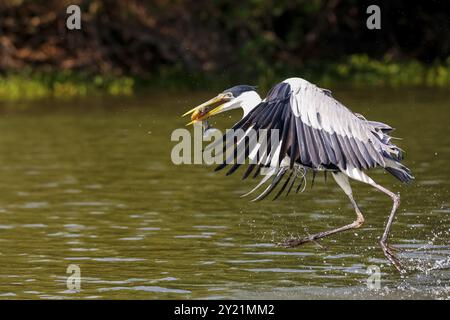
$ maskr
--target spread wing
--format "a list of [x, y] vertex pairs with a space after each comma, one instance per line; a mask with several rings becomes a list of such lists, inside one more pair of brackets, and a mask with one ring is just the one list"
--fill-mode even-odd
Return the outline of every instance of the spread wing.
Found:
[[[245, 179], [253, 169], [267, 166], [274, 168], [272, 184], [278, 184], [284, 174], [288, 171], [294, 169], [296, 163], [314, 170], [330, 170], [343, 171], [355, 169], [362, 170], [379, 166], [386, 167], [386, 162], [398, 164], [402, 157], [402, 152], [398, 147], [390, 143], [390, 138], [387, 133], [393, 129], [387, 125], [379, 122], [368, 121], [360, 115], [353, 112], [332, 97], [331, 92], [320, 88], [302, 79], [296, 78], [287, 80], [276, 85], [262, 102], [233, 127], [234, 131], [240, 129], [247, 133], [251, 129], [257, 131], [264, 128], [269, 131], [278, 130], [279, 136], [279, 143], [266, 145], [267, 152], [257, 160], [255, 164], [249, 166], [244, 176]], [[236, 143], [226, 145], [224, 149], [244, 150], [244, 156], [252, 158], [258, 153], [259, 144], [251, 150], [248, 148], [246, 139], [242, 139]], [[232, 173], [239, 167], [240, 163], [235, 163], [227, 173]], [[226, 166], [227, 162], [217, 168], [219, 170]]]

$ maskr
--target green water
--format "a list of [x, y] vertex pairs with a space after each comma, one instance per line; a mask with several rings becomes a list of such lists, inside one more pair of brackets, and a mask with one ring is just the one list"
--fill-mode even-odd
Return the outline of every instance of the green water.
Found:
[[[391, 243], [405, 250], [398, 255], [409, 272], [402, 278], [385, 258], [378, 244], [391, 206], [390, 198], [360, 183], [353, 183], [354, 194], [366, 218], [366, 223], [361, 229], [329, 237], [318, 242], [291, 249], [277, 247], [276, 243], [294, 235], [300, 236], [344, 225], [354, 220], [354, 213], [346, 197], [331, 179], [317, 178], [313, 189], [276, 201], [253, 203], [239, 196], [252, 188], [257, 181], [241, 181], [239, 173], [228, 177], [205, 165], [173, 165], [169, 155], [175, 143], [170, 141], [171, 131], [186, 124], [179, 114], [215, 94], [148, 95], [134, 98], [67, 101], [43, 101], [38, 103], [0, 106], [0, 298], [134, 298], [138, 299], [177, 298], [275, 298], [279, 299], [302, 298], [450, 298], [449, 177], [450, 142], [448, 117], [450, 98], [447, 91], [417, 90], [335, 90], [334, 95], [356, 112], [361, 113], [370, 119], [386, 122], [397, 128], [393, 135], [404, 138], [397, 143], [407, 151], [405, 164], [413, 170], [417, 180], [409, 185], [400, 185], [393, 177], [378, 170], [369, 173], [377, 182], [402, 195], [402, 203], [391, 233]], [[68, 290], [66, 269], [72, 263], [81, 269], [81, 292]], [[381, 290], [367, 289], [367, 268], [372, 265], [381, 268]], [[218, 118], [218, 128], [228, 127], [240, 116], [238, 112]]]

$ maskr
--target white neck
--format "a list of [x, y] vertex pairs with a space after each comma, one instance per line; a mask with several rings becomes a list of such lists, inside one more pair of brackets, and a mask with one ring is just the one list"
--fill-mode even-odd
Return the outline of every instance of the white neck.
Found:
[[240, 106], [243, 110], [243, 117], [244, 117], [259, 104], [262, 100], [258, 93], [254, 91], [247, 91], [249, 92], [245, 92], [238, 98], [241, 98], [241, 101]]

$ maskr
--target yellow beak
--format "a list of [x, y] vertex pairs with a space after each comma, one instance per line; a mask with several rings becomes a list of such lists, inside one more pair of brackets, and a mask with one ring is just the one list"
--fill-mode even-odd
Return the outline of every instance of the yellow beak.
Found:
[[[208, 118], [218, 113], [222, 109], [224, 102], [227, 102], [228, 100], [223, 94], [219, 94], [219, 95], [194, 108], [188, 111], [181, 116], [183, 117], [191, 114], [191, 121], [186, 125], [188, 126], [198, 121], [206, 120]], [[222, 103], [212, 110], [207, 107], [211, 106], [217, 103]]]

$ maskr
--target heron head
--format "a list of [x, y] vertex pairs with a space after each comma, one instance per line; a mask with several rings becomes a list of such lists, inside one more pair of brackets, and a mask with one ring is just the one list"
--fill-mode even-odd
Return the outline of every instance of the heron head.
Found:
[[[191, 114], [191, 121], [188, 125], [192, 124], [198, 121], [202, 121], [220, 113], [241, 107], [241, 108], [245, 108], [251, 101], [255, 101], [255, 94], [258, 98], [256, 100], [260, 101], [259, 95], [256, 92], [256, 87], [247, 85], [237, 85], [224, 91], [213, 98], [194, 108], [182, 115], [184, 116]], [[257, 104], [253, 103], [253, 107]]]

